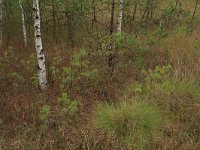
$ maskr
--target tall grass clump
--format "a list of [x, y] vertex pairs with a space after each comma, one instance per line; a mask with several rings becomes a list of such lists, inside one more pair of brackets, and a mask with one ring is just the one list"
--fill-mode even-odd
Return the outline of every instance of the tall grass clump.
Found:
[[121, 139], [129, 146], [135, 149], [140, 148], [138, 149], [143, 148], [152, 142], [155, 138], [160, 136], [161, 135], [162, 119], [162, 114], [159, 110], [158, 108], [147, 102], [133, 99], [131, 101], [125, 100], [121, 101], [118, 105], [109, 104], [105, 103], [100, 103], [94, 111], [94, 113], [92, 117], [92, 122], [95, 129], [99, 129], [107, 131], [109, 131], [109, 133], [114, 133], [117, 138]]

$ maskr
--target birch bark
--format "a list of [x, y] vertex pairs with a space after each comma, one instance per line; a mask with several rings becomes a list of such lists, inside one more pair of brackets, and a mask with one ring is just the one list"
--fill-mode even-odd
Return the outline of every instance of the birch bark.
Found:
[[38, 73], [39, 85], [41, 90], [45, 90], [45, 89], [47, 85], [46, 71], [45, 60], [44, 50], [42, 45], [41, 30], [41, 19], [40, 15], [39, 0], [33, 0], [34, 19], [35, 36], [35, 46], [37, 55], [38, 67]]
[[24, 39], [24, 44], [26, 48], [27, 46], [27, 34], [25, 21], [25, 17], [24, 10], [22, 5], [21, 0], [19, 0], [19, 4], [21, 11], [22, 23], [22, 27]]
[[123, 15], [123, 0], [119, 0], [119, 4], [120, 10], [118, 18], [118, 31], [121, 35], [122, 29]]

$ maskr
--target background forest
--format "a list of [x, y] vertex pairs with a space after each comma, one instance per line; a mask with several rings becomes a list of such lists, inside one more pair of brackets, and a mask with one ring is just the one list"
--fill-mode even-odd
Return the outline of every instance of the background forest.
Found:
[[168, 150], [200, 150], [200, 39], [200, 0], [194, 0], [0, 0], [0, 150], [30, 150], [34, 149], [49, 150]]

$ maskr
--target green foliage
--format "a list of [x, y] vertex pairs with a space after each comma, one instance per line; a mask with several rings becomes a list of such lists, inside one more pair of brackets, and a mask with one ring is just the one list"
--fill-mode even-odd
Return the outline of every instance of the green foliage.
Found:
[[[143, 10], [144, 11], [149, 2], [150, 1], [140, 0], [136, 0], [136, 1], [139, 5], [141, 10]], [[161, 1], [162, 0], [153, 0], [149, 3], [151, 3], [152, 8], [154, 8], [158, 7]]]
[[166, 81], [161, 84], [161, 91], [164, 93], [169, 95], [170, 94], [176, 94], [178, 96], [182, 97], [186, 97], [196, 99], [198, 100], [200, 97], [200, 92], [199, 94], [200, 86], [198, 84], [193, 81], [181, 80], [183, 81], [178, 80], [174, 78], [175, 79], [171, 78], [173, 79], [170, 79]]
[[48, 120], [48, 118], [50, 111], [51, 110], [49, 105], [43, 105], [43, 106], [39, 114], [39, 118], [41, 123], [41, 127], [45, 127]]
[[65, 79], [68, 81], [71, 81], [82, 78], [82, 77], [87, 80], [91, 80], [96, 78], [97, 77], [99, 72], [97, 68], [92, 64], [89, 58], [89, 54], [87, 50], [83, 49], [79, 49], [81, 50], [79, 51], [72, 56], [73, 60], [72, 58], [71, 64], [71, 68], [64, 68], [64, 72], [69, 76]]
[[59, 80], [58, 76], [60, 72], [59, 71], [58, 66], [61, 62], [60, 57], [56, 56], [55, 56], [52, 61], [52, 64], [48, 67], [49, 77], [51, 81], [58, 81]]
[[[107, 50], [100, 55], [104, 55], [109, 56], [110, 54], [115, 52], [116, 51], [121, 55], [122, 55], [127, 52], [131, 50], [130, 46], [135, 46], [134, 44], [136, 43], [132, 36], [128, 34], [124, 33], [121, 34], [117, 32], [110, 35], [106, 36], [103, 38], [102, 38], [100, 42], [101, 42], [102, 48]], [[112, 47], [113, 51], [108, 51], [108, 50], [111, 45], [112, 45]]]
[[154, 35], [158, 37], [158, 39], [163, 39], [169, 36], [169, 34], [166, 30], [161, 27], [159, 27], [155, 32], [154, 34], [156, 34]]
[[145, 60], [144, 57], [143, 57], [140, 55], [135, 55], [134, 58], [134, 60], [136, 64], [139, 68], [143, 68], [145, 64]]
[[142, 85], [141, 84], [137, 82], [134, 87], [134, 92], [137, 94], [142, 94], [143, 90], [142, 89]]
[[97, 106], [97, 109], [94, 110], [94, 114], [92, 118], [92, 122], [95, 128], [107, 130], [116, 134], [118, 138], [123, 138], [125, 142], [130, 145], [134, 148], [144, 148], [150, 141], [151, 140], [159, 135], [159, 130], [162, 126], [162, 115], [158, 109], [154, 106], [145, 101], [141, 101], [140, 99], [131, 99], [131, 101], [124, 100], [120, 102], [116, 107], [112, 104], [102, 103]]
[[75, 115], [77, 113], [78, 109], [78, 105], [79, 105], [77, 100], [73, 100], [69, 98], [67, 93], [61, 93], [63, 94], [59, 97], [58, 98], [58, 103], [59, 101], [62, 105], [63, 106], [60, 112], [62, 114], [60, 115], [68, 116], [70, 115], [71, 116]]
[[80, 75], [89, 79], [95, 79], [99, 72], [98, 73], [98, 69], [91, 69], [93, 70], [88, 70], [84, 72], [83, 71]]
[[147, 43], [147, 45], [151, 46], [156, 45], [158, 41], [156, 39], [152, 38], [148, 39], [146, 43]]
[[23, 76], [16, 72], [12, 72], [14, 73], [10, 73], [9, 76], [13, 78], [14, 80], [24, 82], [25, 80]]
[[132, 49], [131, 50], [133, 54], [131, 62], [132, 60], [136, 65], [139, 68], [143, 68], [145, 64], [146, 60], [145, 59], [146, 56], [150, 50], [149, 46], [151, 45], [151, 46], [155, 44], [157, 44], [153, 42], [157, 42], [153, 40], [153, 38], [151, 39], [147, 39], [149, 40], [142, 42], [144, 41], [138, 40], [136, 39], [132, 41], [131, 46], [132, 47], [134, 48]]
[[144, 68], [141, 72], [141, 76], [142, 74], [144, 78], [144, 82], [143, 83], [137, 82], [133, 84], [128, 85], [127, 88], [128, 93], [125, 94], [129, 94], [142, 95], [150, 96], [152, 92], [156, 90], [161, 89], [161, 84], [163, 87], [164, 88], [171, 88], [167, 86], [169, 85], [169, 74], [172, 68], [172, 66], [171, 65], [167, 65], [165, 66], [156, 66], [154, 70], [150, 69], [146, 70]]
[[177, 35], [184, 36], [186, 36], [189, 32], [189, 28], [186, 26], [180, 26], [178, 27], [177, 27], [175, 31]]
[[153, 91], [154, 93], [154, 91], [159, 89], [160, 88], [160, 84], [162, 84], [166, 82], [167, 81], [168, 81], [169, 74], [172, 68], [172, 66], [171, 65], [168, 65], [164, 66], [156, 66], [154, 70], [150, 69], [146, 70], [142, 70], [142, 75], [144, 75], [145, 84], [143, 86], [143, 91], [147, 94], [145, 95], [150, 96]]
[[[8, 69], [6, 68], [10, 67], [8, 66], [11, 65], [10, 60], [16, 59], [15, 58], [13, 48], [14, 47], [7, 47], [9, 48], [5, 50], [3, 54], [4, 55], [0, 55], [0, 70], [1, 72], [0, 73], [5, 76], [5, 74], [3, 74], [4, 71]], [[7, 74], [6, 75], [7, 77]]]
[[7, 50], [5, 51], [3, 56], [5, 59], [14, 58], [14, 51], [13, 47], [9, 46]]
[[176, 15], [179, 11], [178, 7], [175, 7], [175, 1], [173, 0], [169, 0], [169, 1], [166, 7], [162, 8], [162, 15], [163, 19], [167, 22], [168, 21], [174, 21], [175, 20], [177, 15]]
[[12, 84], [14, 89], [16, 90], [25, 83], [25, 79], [22, 75], [17, 72], [11, 72], [13, 73], [9, 73], [8, 76], [10, 78], [13, 80]]
[[2, 118], [0, 118], [0, 125], [4, 123], [2, 122], [4, 122]]
[[169, 73], [172, 68], [172, 67], [171, 65], [167, 65], [165, 66], [159, 67], [161, 66], [156, 66], [154, 70], [150, 69], [146, 70], [142, 70], [142, 74], [145, 76], [145, 80], [148, 81], [158, 81], [162, 80], [162, 76], [163, 77]]
[[38, 87], [39, 79], [38, 80], [38, 75], [35, 73], [31, 78], [32, 84], [36, 87]]
[[61, 82], [61, 88], [65, 88], [63, 87], [67, 86], [72, 83], [73, 79], [74, 80], [72, 68], [70, 67], [63, 67], [61, 76], [61, 80], [62, 84]]
[[115, 33], [112, 35], [112, 41], [110, 42], [114, 42], [118, 47], [119, 48], [121, 48], [125, 46], [126, 42], [126, 38], [128, 38], [127, 35], [123, 34]]
[[71, 63], [73, 66], [78, 67], [88, 67], [89, 63], [88, 59], [87, 58], [88, 54], [87, 50], [83, 49], [79, 49], [81, 50], [79, 52], [74, 54], [73, 59]]
[[90, 82], [91, 81], [93, 82], [99, 74], [99, 71], [97, 67], [91, 62], [90, 57], [91, 56], [97, 57], [93, 55], [89, 55], [89, 54], [88, 50], [82, 48], [78, 51], [74, 52], [71, 57], [69, 66], [65, 66], [61, 68], [63, 69], [59, 69], [59, 65], [63, 62], [57, 59], [59, 57], [55, 57], [52, 64], [49, 68], [49, 77], [51, 82], [52, 80], [52, 83], [57, 83], [61, 90], [62, 91], [69, 87], [73, 85], [73, 83], [81, 80], [82, 81]]
[[[200, 97], [200, 95], [198, 91], [200, 90], [200, 86], [196, 83], [194, 81], [186, 80], [181, 80], [177, 78], [170, 76], [170, 72], [172, 68], [171, 64], [166, 66], [161, 66], [163, 67], [157, 66], [153, 71], [152, 69], [146, 70], [142, 70], [142, 73], [145, 77], [145, 83], [142, 87], [141, 85], [143, 91], [150, 92], [149, 94], [152, 92], [157, 93], [155, 92], [160, 93], [168, 95], [175, 95], [181, 97], [185, 97], [199, 99]], [[133, 88], [136, 89], [137, 89], [137, 87]]]
[[62, 93], [61, 97], [58, 97], [58, 101], [68, 105], [70, 102], [69, 97], [68, 99], [68, 94], [66, 93]]

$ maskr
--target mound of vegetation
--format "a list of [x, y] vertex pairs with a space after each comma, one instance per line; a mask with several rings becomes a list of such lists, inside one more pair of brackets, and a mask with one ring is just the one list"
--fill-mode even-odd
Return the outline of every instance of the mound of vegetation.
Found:
[[149, 144], [152, 140], [161, 135], [160, 129], [161, 129], [163, 124], [162, 119], [162, 113], [153, 105], [147, 102], [138, 100], [136, 99], [131, 99], [130, 101], [124, 100], [120, 102], [116, 107], [112, 104], [104, 103], [100, 103], [97, 107], [94, 112], [94, 114], [92, 117], [92, 122], [95, 128], [97, 129], [101, 129], [111, 132], [109, 133], [114, 133], [118, 138], [122, 138], [126, 144], [127, 144], [132, 147], [137, 148], [143, 148]]

